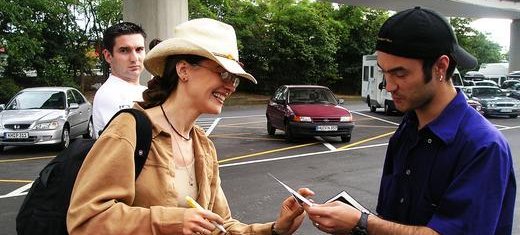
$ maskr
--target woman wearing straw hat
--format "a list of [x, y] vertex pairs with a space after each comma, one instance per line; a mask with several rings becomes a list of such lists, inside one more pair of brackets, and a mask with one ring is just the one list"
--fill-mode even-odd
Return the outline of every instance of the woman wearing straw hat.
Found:
[[[146, 68], [154, 76], [143, 95], [144, 101], [134, 107], [145, 111], [152, 123], [152, 144], [145, 166], [136, 181], [133, 177], [133, 146], [135, 142], [135, 122], [132, 116], [124, 114], [113, 121], [93, 147], [86, 159], [76, 181], [67, 218], [68, 231], [72, 234], [86, 234], [94, 232], [98, 234], [220, 234], [215, 224], [221, 224], [228, 234], [292, 234], [301, 224], [304, 217], [303, 210], [291, 196], [282, 203], [279, 216], [275, 222], [246, 225], [233, 219], [225, 196], [221, 188], [215, 147], [200, 127], [193, 125], [201, 114], [219, 114], [225, 101], [235, 90], [242, 78], [257, 83], [252, 75], [244, 71], [239, 60], [235, 33], [232, 26], [210, 19], [195, 19], [176, 26], [174, 38], [164, 40], [149, 51], [144, 62]], [[187, 204], [185, 196], [193, 197], [204, 209], [192, 209]], [[314, 192], [301, 188], [300, 193], [305, 196], [312, 196]], [[102, 177], [113, 174], [113, 178]]]

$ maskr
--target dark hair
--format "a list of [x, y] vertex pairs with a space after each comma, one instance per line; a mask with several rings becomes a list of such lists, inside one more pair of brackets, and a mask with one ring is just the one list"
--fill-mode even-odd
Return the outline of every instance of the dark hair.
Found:
[[176, 68], [177, 63], [183, 60], [191, 64], [199, 64], [202, 60], [206, 60], [207, 58], [195, 55], [171, 55], [166, 58], [165, 63], [165, 68], [162, 76], [154, 76], [148, 83], [148, 88], [143, 93], [143, 102], [139, 102], [139, 105], [145, 109], [157, 106], [165, 102], [165, 101], [173, 91], [177, 88], [179, 77], [177, 73]]
[[[440, 56], [433, 58], [427, 58], [423, 59], [423, 71], [425, 82], [426, 83], [430, 82], [432, 78], [432, 74], [431, 71], [434, 65]], [[457, 64], [454, 59], [451, 55], [448, 55], [449, 59], [449, 65], [446, 71], [446, 81], [450, 80], [453, 73]]]
[[138, 25], [130, 22], [122, 22], [111, 26], [104, 31], [103, 36], [103, 47], [112, 53], [113, 53], [113, 48], [115, 44], [115, 39], [118, 37], [123, 35], [140, 34], [145, 38], [146, 38], [146, 34], [142, 28]]
[[157, 38], [156, 38], [152, 40], [151, 40], [149, 44], [149, 50], [150, 50], [154, 47], [161, 42], [162, 42], [162, 40]]

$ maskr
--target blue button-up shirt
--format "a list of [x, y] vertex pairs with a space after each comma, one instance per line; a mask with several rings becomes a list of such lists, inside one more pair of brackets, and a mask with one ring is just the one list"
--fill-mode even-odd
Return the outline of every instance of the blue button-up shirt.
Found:
[[503, 135], [487, 120], [468, 105], [462, 93], [458, 91], [457, 95], [436, 119], [418, 131], [418, 121], [414, 111], [407, 113], [399, 127], [390, 140], [385, 161], [378, 200], [377, 211], [382, 218], [404, 224], [428, 226], [441, 234], [511, 234], [516, 190], [516, 185], [510, 149]]

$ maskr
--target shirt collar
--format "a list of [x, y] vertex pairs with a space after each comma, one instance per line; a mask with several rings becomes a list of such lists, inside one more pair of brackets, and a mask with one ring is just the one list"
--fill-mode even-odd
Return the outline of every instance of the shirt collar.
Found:
[[427, 125], [430, 130], [433, 133], [446, 144], [451, 143], [455, 138], [457, 132], [464, 116], [465, 111], [469, 107], [465, 98], [463, 94], [458, 87], [457, 90], [457, 94], [455, 97], [441, 113], [438, 117]]

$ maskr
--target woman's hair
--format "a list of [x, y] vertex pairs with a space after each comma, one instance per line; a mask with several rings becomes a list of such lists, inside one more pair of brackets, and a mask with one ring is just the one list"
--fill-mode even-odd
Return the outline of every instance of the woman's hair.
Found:
[[203, 60], [207, 59], [207, 58], [195, 55], [171, 55], [166, 58], [165, 64], [165, 68], [162, 76], [154, 76], [148, 83], [148, 88], [143, 93], [143, 102], [139, 102], [139, 105], [145, 109], [157, 106], [165, 102], [165, 101], [173, 91], [177, 88], [179, 77], [177, 73], [176, 68], [177, 63], [183, 60], [190, 64], [197, 64]]
[[162, 42], [162, 40], [157, 38], [154, 38], [154, 39], [150, 41], [149, 46], [149, 50], [150, 50], [154, 47], [161, 42]]

